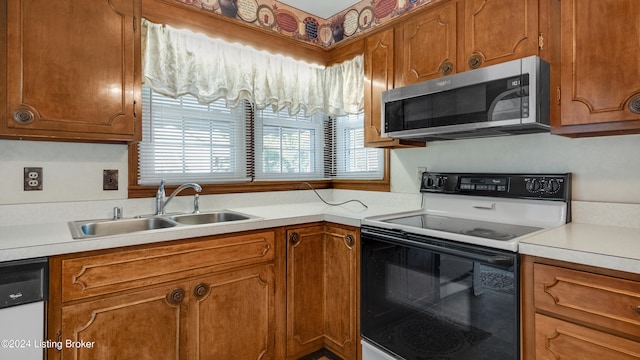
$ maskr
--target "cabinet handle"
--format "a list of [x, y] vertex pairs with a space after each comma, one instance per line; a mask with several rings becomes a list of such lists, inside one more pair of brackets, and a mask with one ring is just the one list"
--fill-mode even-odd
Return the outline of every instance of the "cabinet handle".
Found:
[[201, 299], [207, 295], [210, 289], [209, 285], [208, 285], [204, 283], [201, 283], [195, 286], [193, 293], [194, 295], [197, 299]]
[[179, 305], [184, 299], [185, 295], [185, 291], [181, 288], [177, 288], [177, 289], [172, 290], [166, 297], [167, 302], [172, 305]]
[[354, 236], [349, 234], [350, 235], [346, 235], [344, 239], [345, 244], [349, 247], [353, 247], [355, 244], [355, 240]]
[[300, 237], [298, 233], [296, 232], [292, 232], [289, 237], [289, 242], [290, 240], [291, 245], [295, 245], [299, 243], [300, 239]]
[[472, 54], [468, 61], [468, 65], [471, 69], [475, 69], [481, 66], [483, 62], [483, 58], [480, 54], [474, 53], [476, 54]]
[[636, 96], [632, 98], [629, 104], [629, 108], [633, 113], [640, 114], [640, 95], [636, 95]]
[[446, 61], [442, 63], [439, 69], [439, 72], [443, 75], [448, 75], [452, 72], [453, 68], [453, 64], [449, 61]]
[[35, 121], [35, 117], [34, 113], [30, 110], [26, 109], [18, 109], [20, 110], [16, 110], [13, 114], [13, 118], [16, 123], [23, 125], [27, 125], [32, 123]]
[[640, 315], [640, 306], [637, 306], [634, 308], [633, 309], [636, 313]]

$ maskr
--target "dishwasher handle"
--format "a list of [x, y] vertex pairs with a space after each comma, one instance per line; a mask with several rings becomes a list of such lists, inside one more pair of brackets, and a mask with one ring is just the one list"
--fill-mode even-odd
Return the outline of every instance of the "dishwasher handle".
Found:
[[47, 258], [37, 258], [32, 259], [4, 262], [0, 263], [0, 309], [10, 307], [47, 300], [48, 296], [48, 281], [49, 267]]

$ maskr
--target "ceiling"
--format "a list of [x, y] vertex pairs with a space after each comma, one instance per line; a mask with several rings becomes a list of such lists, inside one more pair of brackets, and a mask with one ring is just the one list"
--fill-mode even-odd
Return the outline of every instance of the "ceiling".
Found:
[[327, 19], [340, 12], [361, 1], [358, 0], [284, 0], [279, 2], [317, 16], [324, 19]]

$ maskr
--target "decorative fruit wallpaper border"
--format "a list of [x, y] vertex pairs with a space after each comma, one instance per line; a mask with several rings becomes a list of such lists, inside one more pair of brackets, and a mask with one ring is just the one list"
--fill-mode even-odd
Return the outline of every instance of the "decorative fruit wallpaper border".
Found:
[[423, 5], [437, 0], [363, 0], [327, 19], [323, 19], [290, 6], [273, 0], [175, 0], [177, 1], [261, 27], [270, 29], [297, 39], [329, 47], [347, 38], [352, 37], [370, 28], [384, 23], [396, 17]]

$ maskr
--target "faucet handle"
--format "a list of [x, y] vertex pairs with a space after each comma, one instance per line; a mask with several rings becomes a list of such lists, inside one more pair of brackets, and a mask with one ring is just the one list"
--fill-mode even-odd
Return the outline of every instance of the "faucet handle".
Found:
[[164, 193], [165, 184], [166, 180], [165, 179], [161, 179], [161, 180], [160, 184], [158, 188], [158, 192], [160, 192]]

